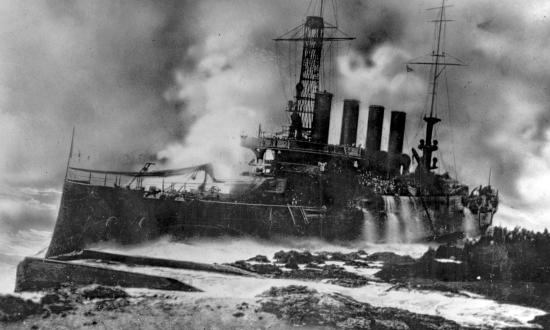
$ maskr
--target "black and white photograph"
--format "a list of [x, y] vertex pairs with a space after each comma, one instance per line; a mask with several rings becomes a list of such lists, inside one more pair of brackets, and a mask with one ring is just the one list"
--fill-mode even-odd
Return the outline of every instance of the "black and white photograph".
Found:
[[541, 0], [20, 0], [0, 0], [0, 329], [335, 329], [410, 330], [439, 329], [550, 329], [550, 25], [550, 2]]

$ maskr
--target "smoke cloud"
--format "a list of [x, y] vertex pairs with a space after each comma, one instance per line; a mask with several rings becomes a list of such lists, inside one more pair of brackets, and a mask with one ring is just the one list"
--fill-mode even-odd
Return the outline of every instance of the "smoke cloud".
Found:
[[[209, 161], [225, 164], [243, 164], [253, 156], [238, 146], [240, 133], [255, 134], [260, 122], [263, 129], [274, 130], [288, 120], [283, 111], [291, 84], [286, 75], [288, 60], [279, 58], [271, 39], [302, 23], [309, 1], [100, 1], [60, 1], [6, 2], [0, 4], [2, 18], [0, 61], [0, 163], [2, 194], [2, 225], [18, 217], [30, 218], [4, 202], [16, 200], [21, 210], [29, 205], [30, 189], [49, 192], [47, 204], [56, 206], [66, 163], [71, 129], [76, 126], [76, 145], [72, 165], [105, 169], [137, 169], [146, 161], [156, 161], [158, 166], [184, 166]], [[456, 2], [448, 11], [449, 18], [457, 20], [448, 25], [446, 50], [461, 59], [469, 66], [450, 70], [448, 78], [451, 112], [446, 110], [446, 99], [440, 98], [438, 115], [445, 121], [437, 131], [440, 147], [441, 171], [450, 171], [468, 184], [486, 183], [492, 167], [492, 185], [498, 187], [509, 210], [521, 210], [542, 224], [549, 213], [550, 153], [548, 145], [550, 67], [546, 62], [549, 50], [544, 47], [550, 37], [547, 25], [549, 5], [540, 0], [518, 3], [511, 1], [469, 1]], [[438, 5], [437, 1], [354, 1], [337, 1], [339, 27], [358, 39], [334, 61], [339, 73], [330, 141], [339, 135], [339, 115], [343, 98], [358, 98], [362, 103], [361, 123], [365, 123], [367, 105], [373, 103], [409, 113], [405, 148], [415, 147], [421, 135], [421, 117], [426, 108], [427, 77], [422, 68], [406, 73], [404, 64], [413, 58], [429, 53], [433, 40], [433, 27], [426, 23], [436, 13], [423, 10]], [[36, 217], [40, 228], [52, 227], [54, 211], [37, 206]], [[502, 220], [510, 222], [518, 215], [503, 209]], [[364, 140], [365, 129], [363, 125], [358, 141]], [[329, 21], [335, 22], [329, 9]]]

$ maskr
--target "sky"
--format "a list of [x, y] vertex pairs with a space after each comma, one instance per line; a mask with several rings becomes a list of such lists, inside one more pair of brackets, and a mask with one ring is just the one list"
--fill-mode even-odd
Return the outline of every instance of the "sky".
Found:
[[[316, 10], [310, 0], [99, 1], [0, 1], [0, 119], [0, 227], [3, 233], [16, 233], [22, 230], [51, 230], [55, 221], [73, 126], [77, 129], [72, 165], [102, 169], [139, 169], [145, 161], [155, 161], [158, 167], [176, 167], [211, 162], [242, 166], [253, 156], [238, 146], [241, 133], [256, 134], [260, 122], [265, 130], [274, 130], [288, 122], [283, 110], [295, 83], [284, 47], [271, 40], [303, 22], [303, 16]], [[447, 25], [445, 50], [468, 65], [446, 72], [449, 99], [439, 98], [438, 115], [444, 120], [437, 131], [440, 147], [441, 171], [447, 171], [469, 185], [486, 184], [491, 170], [491, 184], [500, 190], [502, 205], [496, 219], [506, 224], [522, 224], [538, 230], [550, 225], [550, 152], [549, 137], [550, 73], [549, 24], [550, 4], [541, 0], [518, 1], [467, 0], [450, 2], [446, 17], [455, 20]], [[334, 18], [333, 1], [326, 1], [326, 19], [357, 39], [353, 43], [343, 43], [331, 58], [335, 73], [331, 141], [337, 140], [343, 98], [355, 98], [361, 101], [359, 141], [364, 140], [367, 105], [376, 104], [407, 112], [406, 150], [416, 146], [421, 134], [420, 119], [426, 108], [428, 84], [427, 74], [420, 66], [407, 73], [403, 64], [431, 52], [434, 26], [428, 22], [437, 13], [425, 9], [438, 6], [440, 1], [350, 0], [336, 2], [338, 15]]]

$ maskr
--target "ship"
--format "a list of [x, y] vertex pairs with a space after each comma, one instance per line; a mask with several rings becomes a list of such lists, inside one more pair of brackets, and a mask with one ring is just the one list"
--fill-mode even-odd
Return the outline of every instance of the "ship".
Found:
[[334, 94], [322, 88], [322, 70], [325, 43], [352, 42], [354, 38], [342, 33], [337, 26], [326, 21], [323, 15], [323, 0], [319, 11], [305, 18], [302, 24], [274, 41], [294, 43], [302, 47], [299, 74], [292, 100], [282, 102], [290, 122], [280, 132], [270, 134], [259, 128], [257, 134], [241, 136], [241, 146], [252, 151], [254, 156], [245, 172], [237, 179], [229, 181], [217, 178], [210, 163], [185, 168], [153, 170], [154, 163], [147, 163], [138, 171], [115, 171], [80, 168], [71, 165], [72, 140], [57, 221], [46, 256], [50, 257], [73, 252], [102, 241], [115, 241], [121, 244], [135, 244], [168, 235], [176, 240], [199, 236], [242, 235], [269, 239], [277, 237], [315, 237], [327, 240], [346, 242], [357, 240], [376, 242], [402, 242], [461, 238], [466, 235], [483, 233], [491, 224], [498, 207], [498, 191], [490, 185], [477, 187], [472, 190], [446, 173], [438, 173], [438, 159], [433, 155], [441, 146], [434, 136], [434, 128], [441, 120], [437, 115], [436, 96], [441, 73], [449, 67], [461, 63], [452, 63], [442, 47], [442, 31], [446, 22], [444, 2], [438, 9], [435, 44], [428, 60], [406, 63], [406, 69], [414, 65], [424, 65], [430, 68], [431, 101], [423, 118], [425, 125], [424, 136], [409, 155], [403, 151], [407, 112], [391, 110], [387, 151], [381, 149], [385, 107], [380, 105], [369, 105], [365, 144], [357, 142], [358, 136], [360, 101], [353, 99], [344, 99], [339, 143], [329, 143], [329, 128]]

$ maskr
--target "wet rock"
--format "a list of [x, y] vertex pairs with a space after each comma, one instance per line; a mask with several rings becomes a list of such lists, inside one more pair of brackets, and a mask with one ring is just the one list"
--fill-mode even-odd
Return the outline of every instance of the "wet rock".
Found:
[[[325, 265], [321, 266], [317, 263], [327, 259], [328, 253], [315, 256], [308, 252], [289, 251], [289, 252], [280, 251], [275, 254], [274, 260], [285, 261], [284, 267], [291, 270], [284, 271], [276, 265], [272, 264], [251, 264], [245, 261], [238, 261], [229, 265], [249, 271], [276, 278], [304, 279], [309, 280], [329, 280], [330, 283], [347, 287], [358, 287], [367, 284], [367, 279], [360, 275], [346, 271], [343, 267], [335, 265]], [[304, 269], [300, 269], [298, 264], [305, 262], [307, 260], [311, 260]], [[358, 255], [355, 253], [348, 255], [342, 255], [346, 258], [354, 258]], [[363, 266], [367, 264], [360, 264]]]
[[326, 265], [319, 269], [302, 269], [292, 270], [288, 272], [284, 272], [277, 277], [282, 278], [303, 279], [316, 280], [328, 279], [330, 283], [347, 287], [357, 287], [362, 286], [368, 283], [368, 280], [364, 277], [357, 274], [346, 271], [344, 268], [336, 265]]
[[85, 316], [89, 317], [96, 316], [94, 315], [96, 314], [91, 311], [87, 311], [82, 314]]
[[358, 260], [352, 260], [350, 261], [346, 261], [344, 264], [344, 265], [351, 266], [358, 268], [365, 268], [369, 267], [369, 264], [366, 262]]
[[437, 248], [435, 255], [435, 258], [444, 259], [449, 259], [462, 260], [464, 250], [455, 246], [446, 245], [442, 245]]
[[228, 265], [245, 270], [259, 274], [264, 275], [271, 275], [276, 276], [283, 272], [278, 266], [271, 264], [251, 264], [243, 260], [234, 262]]
[[262, 294], [262, 296], [266, 296], [275, 297], [283, 296], [291, 294], [312, 294], [317, 293], [317, 291], [306, 286], [300, 285], [288, 285], [290, 286], [280, 287], [272, 287], [267, 291]]
[[[380, 272], [376, 273], [376, 276], [384, 280], [401, 279], [416, 277], [435, 279], [446, 281], [463, 281], [467, 279], [466, 268], [464, 264], [460, 262], [454, 262], [453, 259], [445, 258], [437, 258], [438, 254], [436, 250], [430, 249], [420, 258], [412, 263], [407, 262], [403, 263], [386, 263]], [[448, 256], [447, 252], [451, 251], [453, 255], [457, 251], [452, 251], [446, 248], [438, 255], [443, 256]]]
[[45, 309], [41, 316], [44, 320], [45, 319], [51, 316], [51, 312], [49, 310]]
[[410, 264], [416, 262], [414, 261], [416, 260], [409, 256], [404, 256], [398, 255], [392, 252], [378, 252], [370, 255], [366, 257], [367, 262], [368, 261], [380, 261], [385, 263], [398, 264]]
[[249, 307], [248, 303], [244, 302], [239, 305], [237, 305], [237, 309], [240, 310], [244, 310], [249, 308]]
[[45, 307], [47, 309], [53, 314], [59, 314], [69, 310], [75, 309], [74, 308], [70, 303], [66, 302], [60, 302], [58, 303], [50, 304]]
[[279, 318], [287, 320], [291, 324], [297, 326], [320, 326], [343, 329], [444, 329], [448, 330], [463, 329], [457, 324], [439, 317], [412, 313], [407, 311], [393, 308], [384, 308], [374, 307], [369, 304], [359, 302], [350, 297], [336, 293], [328, 294], [322, 294], [305, 286], [289, 286], [287, 287], [273, 287], [261, 295], [259, 300], [261, 311], [273, 314]]
[[7, 322], [20, 320], [25, 318], [31, 315], [43, 313], [43, 309], [41, 305], [30, 300], [25, 300], [21, 298], [10, 295], [0, 295], [0, 321], [7, 321]]
[[291, 256], [285, 264], [285, 268], [293, 269], [295, 270], [299, 269], [299, 267], [297, 261], [292, 257]]
[[124, 307], [128, 306], [129, 305], [129, 301], [127, 299], [123, 298], [118, 298], [114, 300], [102, 300], [97, 302], [96, 305], [96, 310], [100, 311], [103, 310], [109, 311], [116, 310], [120, 310]]
[[124, 290], [117, 288], [98, 285], [96, 286], [85, 287], [80, 290], [80, 294], [86, 299], [108, 299], [127, 298], [129, 295]]
[[367, 253], [363, 250], [359, 250], [355, 252], [346, 253], [336, 252], [329, 253], [330, 259], [330, 260], [334, 261], [338, 261], [349, 262], [356, 260], [363, 260], [367, 257]]
[[256, 256], [246, 260], [249, 261], [250, 261], [262, 263], [270, 263], [270, 261], [266, 256], [262, 255], [258, 255]]
[[544, 314], [546, 315], [537, 316], [531, 321], [529, 322], [532, 323], [537, 324], [541, 326], [542, 326], [543, 329], [550, 329], [550, 314]]
[[321, 269], [322, 267], [318, 264], [313, 263], [309, 263], [304, 267], [314, 269]]
[[40, 304], [45, 305], [56, 303], [60, 301], [64, 297], [61, 297], [59, 293], [54, 292], [44, 295], [40, 300]]
[[327, 282], [331, 284], [339, 285], [340, 286], [353, 288], [363, 286], [367, 284], [368, 284], [368, 280], [365, 278], [358, 276], [359, 277], [349, 278], [343, 278], [329, 279]]
[[324, 255], [314, 255], [307, 251], [303, 252], [300, 252], [293, 250], [287, 252], [283, 251], [278, 251], [280, 252], [275, 253], [274, 258], [277, 263], [287, 264], [290, 260], [290, 259], [294, 259], [297, 264], [318, 263], [323, 263], [328, 258]]

